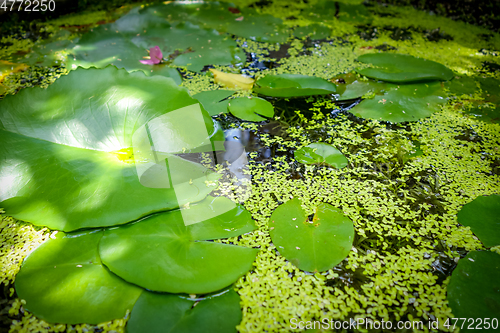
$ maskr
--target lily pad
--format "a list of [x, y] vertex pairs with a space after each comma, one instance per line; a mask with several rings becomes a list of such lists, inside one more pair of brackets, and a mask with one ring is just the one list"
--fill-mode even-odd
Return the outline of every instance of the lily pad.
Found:
[[226, 98], [232, 95], [235, 91], [229, 90], [214, 90], [212, 91], [207, 91], [201, 92], [192, 96], [194, 98], [198, 100], [209, 114], [210, 116], [214, 116], [219, 114], [228, 112], [227, 107], [229, 102]]
[[267, 119], [260, 116], [262, 116], [270, 118], [274, 116], [274, 108], [271, 103], [261, 98], [254, 97], [250, 98], [246, 97], [241, 97], [230, 100], [228, 104], [228, 109], [230, 113], [239, 118], [244, 120], [257, 122], [266, 120]]
[[409, 82], [442, 80], [445, 81], [453, 78], [453, 72], [445, 66], [439, 63], [432, 61], [407, 55], [388, 53], [375, 53], [358, 56], [358, 61], [376, 66], [376, 68], [370, 68], [358, 69], [357, 72], [362, 75], [375, 79], [396, 83]]
[[338, 6], [339, 4], [338, 17], [339, 21], [350, 22], [362, 23], [366, 24], [372, 21], [371, 15], [365, 6], [361, 4], [347, 4], [339, 1]]
[[357, 74], [349, 73], [347, 74], [342, 74], [334, 78], [333, 81], [337, 83], [337, 89], [336, 100], [342, 101], [360, 98], [366, 95], [373, 94], [379, 94], [387, 89], [388, 85], [384, 83], [373, 80], [360, 80]]
[[222, 333], [237, 332], [235, 327], [240, 323], [242, 316], [239, 295], [232, 289], [220, 295], [213, 296], [200, 301], [187, 299], [176, 295], [158, 294], [144, 291], [134, 307], [127, 325], [127, 333], [157, 332], [188, 333], [220, 332]]
[[354, 236], [353, 222], [338, 209], [327, 203], [322, 203], [317, 206], [311, 222], [302, 208], [300, 199], [293, 199], [278, 207], [273, 213], [269, 221], [270, 233], [271, 238], [277, 249], [283, 256], [300, 269], [312, 272], [316, 271], [320, 272], [328, 270], [345, 259], [352, 247]]
[[15, 285], [18, 296], [26, 301], [25, 308], [33, 313], [39, 318], [51, 323], [62, 323], [67, 324], [90, 323], [95, 324], [124, 317], [127, 310], [131, 310], [134, 304], [141, 294], [142, 289], [134, 285], [127, 283], [104, 267], [98, 255], [98, 243], [103, 234], [101, 230], [96, 231], [71, 234], [58, 233], [54, 239], [50, 239], [39, 247], [26, 258], [15, 280]]
[[[472, 331], [468, 325], [474, 322], [473, 329], [478, 323], [477, 318], [497, 318], [500, 311], [500, 255], [493, 252], [485, 251], [472, 251], [464, 258], [459, 260], [458, 264], [452, 274], [450, 282], [447, 289], [447, 298], [453, 314], [454, 318], [467, 318], [467, 321], [460, 332], [465, 332]], [[457, 326], [462, 324], [462, 321], [458, 321]], [[485, 323], [481, 327], [486, 328]]]
[[277, 97], [296, 97], [316, 95], [322, 95], [334, 93], [336, 92], [336, 85], [321, 78], [311, 76], [294, 74], [282, 74], [278, 75], [268, 75], [258, 80], [254, 89], [258, 93], [266, 96]]
[[441, 105], [446, 103], [446, 96], [441, 87], [440, 83], [434, 82], [428, 83], [419, 83], [394, 86], [390, 88], [382, 95], [377, 95], [372, 99], [366, 99], [350, 110], [354, 115], [364, 118], [395, 122], [415, 121], [422, 118], [428, 117], [440, 109]]
[[[107, 230], [100, 244], [100, 254], [103, 261], [110, 270], [126, 280], [150, 290], [177, 293], [207, 293], [222, 289], [235, 281], [242, 275], [251, 269], [257, 250], [249, 248], [205, 241], [207, 240], [237, 236], [255, 229], [255, 225], [248, 212], [239, 206], [227, 212], [219, 207], [227, 207], [228, 198], [217, 198], [215, 203], [210, 197], [198, 204], [202, 207], [194, 212], [202, 222], [185, 226], [183, 210], [176, 210], [152, 216], [134, 224]], [[216, 216], [203, 221], [208, 212], [214, 212]], [[220, 210], [223, 214], [217, 215]]]
[[305, 164], [325, 164], [340, 169], [348, 165], [348, 161], [346, 158], [339, 150], [332, 146], [328, 144], [322, 143], [314, 143], [297, 150], [294, 153], [295, 159], [299, 162]]
[[311, 24], [313, 25], [304, 26], [296, 28], [293, 33], [294, 36], [300, 38], [304, 37], [308, 37], [313, 40], [314, 40], [324, 39], [330, 37], [331, 33], [331, 29], [323, 25], [317, 24]]
[[[159, 76], [148, 78], [142, 73], [130, 73], [110, 67], [105, 69], [80, 69], [60, 78], [46, 89], [36, 88], [25, 89], [14, 96], [7, 96], [0, 103], [0, 176], [2, 187], [0, 194], [0, 205], [16, 218], [55, 229], [69, 231], [78, 229], [122, 224], [159, 211], [173, 209], [190, 202], [200, 201], [213, 189], [205, 184], [205, 180], [214, 180], [218, 177], [212, 173], [204, 179], [193, 179], [191, 172], [203, 173], [207, 170], [200, 165], [174, 156], [178, 168], [175, 172], [175, 184], [185, 184], [182, 198], [176, 195], [173, 188], [149, 188], [142, 185], [137, 173], [132, 150], [132, 137], [136, 130], [170, 112], [191, 104], [200, 107], [189, 95], [186, 89], [180, 88], [170, 79]], [[170, 134], [178, 140], [189, 142], [193, 140], [193, 124], [181, 120], [169, 125], [177, 131]], [[213, 122], [207, 113], [200, 111], [203, 130], [212, 135], [214, 131]]]
[[465, 226], [469, 226], [474, 233], [483, 243], [486, 247], [490, 247], [500, 245], [500, 195], [495, 194], [488, 196], [480, 196], [467, 204], [457, 213], [458, 222]]

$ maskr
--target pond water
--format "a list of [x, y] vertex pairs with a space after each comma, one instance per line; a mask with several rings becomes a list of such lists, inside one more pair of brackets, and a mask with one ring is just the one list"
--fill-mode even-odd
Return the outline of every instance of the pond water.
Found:
[[411, 8], [356, 1], [240, 1], [234, 2], [173, 1], [129, 5], [106, 11], [87, 11], [32, 25], [31, 32], [11, 30], [0, 42], [0, 177], [1, 237], [2, 328], [10, 332], [115, 331], [232, 332], [335, 331], [345, 323], [348, 331], [365, 331], [369, 321], [383, 331], [455, 331], [454, 317], [466, 318], [485, 330], [498, 328], [500, 265], [500, 150], [500, 59], [500, 34], [484, 28]]

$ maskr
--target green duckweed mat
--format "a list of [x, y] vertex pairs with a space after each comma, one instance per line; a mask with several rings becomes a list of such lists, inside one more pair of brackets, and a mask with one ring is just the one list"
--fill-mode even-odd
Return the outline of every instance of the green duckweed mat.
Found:
[[[293, 74], [312, 75], [341, 85], [340, 76], [363, 66], [355, 59], [361, 55], [380, 51], [406, 54], [442, 63], [454, 72], [454, 80], [440, 83], [448, 95], [447, 101], [430, 116], [413, 122], [393, 123], [358, 118], [348, 111], [356, 100], [338, 104], [328, 95], [298, 99], [269, 99], [275, 107], [274, 119], [257, 123], [241, 121], [228, 113], [214, 117], [227, 129], [236, 128], [246, 131], [249, 143], [257, 147], [248, 153], [252, 183], [251, 194], [234, 191], [234, 183], [221, 181], [215, 193], [227, 196], [246, 207], [258, 229], [241, 236], [214, 241], [259, 249], [253, 268], [236, 282], [234, 288], [241, 299], [242, 319], [236, 329], [240, 332], [298, 332], [313, 327], [311, 323], [325, 319], [336, 321], [362, 320], [421, 322], [407, 331], [459, 331], [444, 324], [455, 315], [448, 305], [447, 288], [456, 264], [471, 251], [490, 251], [500, 253], [500, 246], [486, 248], [470, 229], [458, 223], [457, 214], [463, 206], [479, 196], [500, 194], [500, 57], [500, 35], [480, 27], [406, 7], [367, 5], [359, 7], [360, 1], [339, 1], [331, 8], [316, 0], [259, 2], [240, 0], [230, 6], [253, 9], [258, 15], [271, 15], [282, 20], [280, 31], [298, 31], [280, 43], [259, 41], [233, 35], [229, 36], [248, 57], [240, 64], [211, 66], [226, 73], [249, 74], [258, 79], [269, 74]], [[27, 87], [46, 87], [72, 70], [66, 67], [67, 55], [82, 34], [104, 23], [112, 22], [134, 7], [130, 6], [107, 12], [87, 12], [66, 16], [38, 25], [42, 39], [24, 38], [26, 32], [0, 37], [0, 96], [14, 94]], [[276, 208], [292, 198], [300, 198], [309, 216], [320, 203], [327, 203], [341, 210], [353, 222], [355, 234], [352, 249], [341, 263], [322, 273], [311, 273], [300, 270], [282, 256], [270, 238], [268, 222]], [[0, 225], [0, 283], [3, 293], [0, 302], [0, 328], [9, 332], [124, 332], [130, 315], [97, 325], [81, 324], [77, 325], [49, 324], [24, 309], [25, 301], [18, 298], [14, 288], [15, 278], [25, 257], [57, 232], [11, 218], [7, 210], [2, 211]], [[296, 163], [293, 151], [317, 142], [328, 143], [339, 149], [350, 163], [342, 169]], [[182, 84], [191, 95], [222, 88], [208, 71], [194, 71], [178, 66]], [[234, 97], [251, 96], [251, 91], [239, 90]], [[367, 332], [362, 327], [343, 331]], [[45, 50], [47, 41], [52, 48]]]

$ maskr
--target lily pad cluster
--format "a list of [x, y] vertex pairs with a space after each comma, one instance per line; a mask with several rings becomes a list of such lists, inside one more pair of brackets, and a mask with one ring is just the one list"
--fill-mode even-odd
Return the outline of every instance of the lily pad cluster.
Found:
[[[170, 122], [163, 125], [176, 131], [168, 133], [170, 140], [193, 144], [193, 122], [174, 117], [163, 117], [198, 104], [184, 88], [178, 87], [172, 79], [159, 76], [147, 78], [143, 73], [131, 73], [111, 67], [103, 69], [79, 69], [60, 79], [46, 89], [30, 88], [1, 101], [0, 130], [0, 177], [2, 181], [1, 204], [14, 217], [62, 231], [34, 251], [25, 261], [16, 279], [16, 291], [26, 302], [26, 308], [42, 319], [59, 323], [97, 323], [123, 317], [144, 293], [159, 292], [198, 294], [212, 293], [229, 286], [252, 267], [257, 250], [207, 241], [237, 236], [255, 230], [255, 224], [246, 210], [226, 198], [208, 196], [219, 177], [202, 166], [174, 155], [167, 159], [172, 186], [168, 188], [144, 186], [137, 171], [144, 155], [133, 143], [135, 133], [147, 126], [151, 137], [155, 137], [155, 121], [162, 117]], [[208, 113], [198, 108], [201, 122], [210, 140], [218, 134]], [[241, 310], [233, 295], [220, 298], [220, 309], [230, 308], [233, 314]], [[184, 312], [182, 316], [208, 316], [205, 311], [217, 311], [210, 307]], [[155, 298], [178, 304], [178, 295], [162, 294]], [[201, 138], [199, 144], [207, 144]]]
[[[175, 22], [169, 21], [165, 18], [146, 12], [141, 13], [137, 8], [113, 23], [102, 25], [90, 32], [82, 36], [78, 43], [72, 50], [73, 56], [68, 59], [69, 68], [85, 67], [83, 68], [94, 67], [101, 68], [111, 64], [129, 71], [142, 71], [148, 75], [160, 75], [172, 77], [180, 84], [180, 76], [174, 68], [168, 66], [169, 62], [173, 66], [184, 66], [193, 71], [200, 71], [205, 65], [227, 65], [234, 64], [244, 61], [246, 57], [243, 51], [237, 49], [237, 43], [228, 36], [211, 29], [188, 22]], [[157, 64], [153, 66], [139, 62], [149, 55], [146, 50], [158, 46], [165, 60], [164, 64]]]
[[[336, 85], [323, 79], [311, 76], [286, 74], [276, 75], [268, 75], [260, 79], [253, 85], [253, 80], [236, 74], [229, 74], [210, 69], [214, 74], [216, 82], [231, 88], [240, 88], [249, 89], [253, 88], [255, 92], [263, 96], [284, 98], [289, 97], [300, 97], [330, 94], [336, 92]], [[274, 116], [274, 106], [269, 102], [259, 97], [226, 99], [234, 93], [234, 91], [228, 90], [217, 90], [215, 91], [207, 91], [199, 93], [193, 96], [200, 102], [210, 115], [215, 115], [228, 112], [241, 119], [249, 121], [263, 121]], [[248, 79], [251, 81], [243, 81]]]
[[[453, 76], [453, 72], [443, 65], [429, 60], [422, 59], [407, 55], [388, 53], [378, 53], [376, 54], [367, 54], [357, 57], [359, 61], [374, 66], [369, 68], [357, 69], [358, 73], [370, 78], [387, 82], [378, 88], [373, 88], [366, 84], [357, 83], [357, 86], [350, 89], [346, 87], [346, 98], [372, 90], [376, 93], [373, 98], [365, 99], [350, 111], [358, 117], [395, 122], [415, 121], [422, 118], [428, 117], [440, 109], [441, 105], [446, 102], [446, 96], [439, 81], [450, 80]], [[376, 82], [370, 84], [376, 86]]]

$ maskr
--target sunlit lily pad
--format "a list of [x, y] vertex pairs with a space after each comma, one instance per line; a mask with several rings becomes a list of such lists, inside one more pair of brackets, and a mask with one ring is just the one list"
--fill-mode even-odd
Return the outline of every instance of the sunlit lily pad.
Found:
[[[460, 331], [463, 332], [475, 331], [469, 329], [469, 325], [474, 319], [474, 329], [478, 323], [477, 318], [497, 318], [500, 311], [500, 255], [496, 253], [487, 251], [471, 251], [466, 257], [459, 260], [457, 267], [453, 271], [450, 282], [447, 289], [447, 298], [453, 314], [454, 318], [466, 318], [468, 322], [464, 326]], [[463, 324], [460, 320], [457, 326]], [[485, 323], [481, 327], [486, 328]]]
[[461, 224], [465, 226], [469, 226], [474, 233], [483, 243], [486, 247], [490, 247], [500, 245], [500, 195], [495, 194], [488, 196], [480, 196], [475, 199], [464, 206], [462, 208], [457, 215], [458, 221]]
[[220, 295], [215, 295], [200, 301], [188, 299], [177, 295], [165, 294], [158, 294], [144, 291], [134, 307], [127, 325], [127, 333], [157, 332], [188, 333], [196, 333], [215, 332], [228, 333], [232, 332], [236, 333], [236, 326], [240, 323], [242, 316], [239, 295], [232, 289]]
[[102, 263], [98, 254], [98, 243], [103, 235], [102, 231], [94, 231], [75, 234], [68, 234], [58, 233], [55, 239], [49, 239], [26, 258], [15, 280], [15, 285], [18, 296], [26, 301], [25, 308], [39, 318], [51, 323], [63, 323], [67, 324], [88, 323], [96, 324], [115, 319], [124, 317], [127, 310], [131, 310], [143, 289], [126, 282], [109, 271]]
[[228, 104], [228, 109], [230, 113], [239, 118], [244, 120], [257, 122], [266, 120], [267, 119], [262, 117], [274, 117], [274, 108], [271, 103], [261, 98], [253, 97], [254, 98], [241, 97], [230, 100]]
[[419, 119], [431, 116], [435, 112], [440, 110], [441, 105], [446, 103], [446, 95], [438, 82], [431, 82], [429, 83], [421, 83], [401, 85], [390, 88], [382, 95], [377, 95], [371, 99], [366, 99], [350, 110], [354, 115], [364, 118], [395, 122], [415, 121]]
[[326, 203], [319, 204], [311, 221], [303, 210], [299, 199], [293, 199], [278, 207], [273, 213], [269, 221], [271, 239], [279, 252], [294, 265], [303, 270], [312, 272], [316, 271], [321, 272], [329, 269], [341, 262], [348, 254], [351, 249], [354, 236], [354, 229], [352, 221], [342, 213], [342, 211]]
[[212, 292], [223, 288], [234, 282], [251, 268], [257, 252], [255, 249], [205, 241], [207, 240], [237, 236], [255, 229], [255, 225], [248, 212], [240, 206], [204, 221], [208, 214], [226, 205], [229, 199], [218, 198], [214, 204], [210, 197], [199, 204], [202, 208], [191, 207], [202, 222], [186, 226], [181, 209], [155, 215], [136, 223], [118, 228], [107, 230], [100, 244], [100, 254], [103, 261], [111, 271], [128, 281], [150, 290], [177, 293], [193, 293], [197, 294]]
[[204, 108], [209, 114], [211, 116], [217, 115], [221, 113], [228, 113], [227, 107], [229, 100], [225, 99], [232, 95], [236, 91], [228, 90], [214, 90], [212, 91], [204, 91], [194, 95], [193, 94], [193, 98], [197, 99], [203, 106]]
[[440, 80], [450, 80], [453, 76], [453, 72], [445, 66], [439, 63], [432, 61], [407, 55], [388, 53], [375, 53], [358, 56], [358, 61], [372, 65], [376, 68], [370, 68], [358, 69], [357, 72], [362, 75], [375, 79], [391, 82], [399, 83], [406, 82], [429, 81]]
[[266, 96], [277, 97], [294, 97], [331, 94], [336, 92], [336, 85], [321, 78], [311, 76], [294, 74], [281, 74], [277, 75], [268, 75], [258, 80], [254, 89], [258, 93]]
[[314, 143], [309, 145], [295, 151], [294, 153], [295, 159], [301, 163], [308, 164], [324, 164], [341, 169], [340, 168], [347, 166], [348, 162], [346, 158], [339, 150], [332, 146], [328, 144], [324, 143]]
[[[149, 188], [140, 183], [132, 153], [132, 136], [142, 125], [179, 108], [192, 104], [199, 106], [189, 95], [186, 89], [180, 88], [170, 79], [159, 76], [148, 78], [142, 73], [130, 73], [110, 67], [105, 69], [80, 69], [60, 78], [46, 89], [38, 88], [25, 89], [14, 96], [7, 96], [0, 103], [0, 178], [2, 185], [0, 196], [0, 205], [16, 218], [55, 229], [67, 231], [83, 228], [107, 226], [125, 223], [156, 212], [175, 208], [186, 203], [202, 200], [213, 188], [206, 185], [205, 180], [216, 180], [215, 174], [205, 179], [192, 179], [191, 170], [205, 171], [203, 166], [172, 156], [179, 164], [174, 176], [177, 184], [185, 183], [182, 201], [172, 188]], [[193, 140], [193, 124], [185, 121], [169, 125], [176, 128], [174, 137], [183, 142]], [[205, 120], [204, 130], [213, 135], [214, 129], [213, 122], [207, 113], [201, 113]]]

